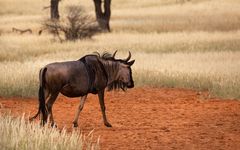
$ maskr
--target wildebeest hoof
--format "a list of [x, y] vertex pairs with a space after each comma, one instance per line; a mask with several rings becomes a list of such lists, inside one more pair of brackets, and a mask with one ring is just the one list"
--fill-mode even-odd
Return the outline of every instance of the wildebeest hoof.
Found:
[[55, 123], [51, 123], [51, 127], [53, 128], [57, 128], [57, 125]]
[[73, 123], [73, 127], [78, 127], [78, 124], [77, 123]]
[[104, 123], [106, 127], [112, 127], [112, 125], [111, 124], [107, 122], [108, 123]]

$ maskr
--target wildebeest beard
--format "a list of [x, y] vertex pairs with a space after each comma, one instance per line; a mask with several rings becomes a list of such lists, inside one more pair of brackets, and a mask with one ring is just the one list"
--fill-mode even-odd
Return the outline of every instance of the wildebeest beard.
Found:
[[108, 91], [117, 90], [122, 89], [124, 91], [128, 90], [127, 89], [127, 84], [121, 81], [115, 81], [111, 83], [108, 85]]

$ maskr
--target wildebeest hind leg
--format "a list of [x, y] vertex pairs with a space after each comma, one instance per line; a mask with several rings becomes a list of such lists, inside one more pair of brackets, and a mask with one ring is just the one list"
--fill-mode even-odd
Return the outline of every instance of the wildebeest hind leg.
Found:
[[107, 120], [106, 114], [105, 111], [104, 94], [104, 90], [103, 90], [98, 93], [99, 101], [101, 108], [103, 119], [105, 126], [109, 127], [113, 127], [112, 126]]
[[50, 120], [52, 128], [54, 126], [55, 126], [53, 115], [52, 111], [52, 107], [59, 93], [58, 92], [56, 93], [51, 93], [51, 95], [46, 104], [47, 109], [49, 116], [50, 114]]
[[80, 113], [82, 110], [84, 106], [85, 100], [86, 102], [87, 95], [86, 95], [82, 97], [79, 105], [76, 111], [74, 119], [73, 124], [74, 127], [78, 127], [78, 120]]

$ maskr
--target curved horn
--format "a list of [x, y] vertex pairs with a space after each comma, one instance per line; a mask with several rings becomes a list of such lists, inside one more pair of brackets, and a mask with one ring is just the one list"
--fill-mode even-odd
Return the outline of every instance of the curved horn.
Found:
[[129, 50], [129, 56], [124, 60], [122, 61], [128, 62], [130, 60], [131, 56], [131, 52]]
[[113, 53], [112, 57], [115, 59], [115, 56], [117, 52], [117, 50]]

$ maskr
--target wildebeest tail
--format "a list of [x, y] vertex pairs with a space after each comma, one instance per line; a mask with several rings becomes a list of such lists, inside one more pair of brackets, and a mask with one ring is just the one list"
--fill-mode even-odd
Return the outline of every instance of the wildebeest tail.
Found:
[[41, 120], [42, 122], [40, 123], [44, 124], [47, 120], [47, 113], [45, 105], [45, 95], [44, 90], [45, 80], [44, 76], [45, 78], [45, 73], [47, 70], [47, 68], [42, 68], [39, 73], [39, 82], [40, 82], [38, 95], [39, 105], [38, 112], [31, 118], [29, 119], [31, 120], [35, 119], [41, 112], [42, 114], [42, 120]]

